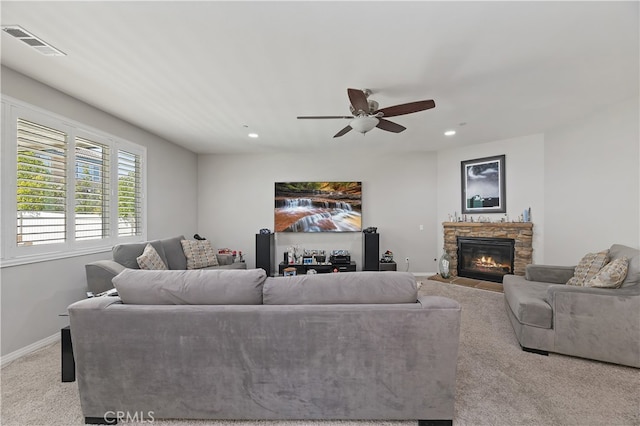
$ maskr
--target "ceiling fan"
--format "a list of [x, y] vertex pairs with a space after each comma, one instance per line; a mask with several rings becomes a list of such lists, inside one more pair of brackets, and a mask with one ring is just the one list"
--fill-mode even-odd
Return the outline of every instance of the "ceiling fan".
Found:
[[436, 103], [432, 100], [419, 101], [378, 109], [378, 102], [367, 99], [372, 92], [368, 89], [361, 90], [348, 88], [347, 91], [350, 103], [351, 116], [298, 116], [297, 119], [348, 119], [352, 120], [348, 125], [337, 133], [333, 138], [342, 136], [353, 129], [364, 134], [376, 127], [386, 131], [397, 133], [404, 131], [405, 127], [385, 119], [384, 117], [391, 117], [413, 113], [434, 108]]

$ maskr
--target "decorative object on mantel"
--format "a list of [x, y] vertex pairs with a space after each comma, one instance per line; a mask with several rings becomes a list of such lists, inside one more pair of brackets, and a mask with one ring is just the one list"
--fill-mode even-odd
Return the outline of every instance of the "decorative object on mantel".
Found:
[[447, 252], [446, 249], [443, 249], [443, 254], [440, 259], [439, 262], [438, 267], [439, 273], [442, 278], [447, 279], [450, 277], [450, 270], [451, 258]]
[[505, 155], [495, 156], [463, 161], [461, 163], [461, 188], [462, 214], [481, 213], [506, 213], [505, 168]]
[[454, 215], [448, 214], [448, 220], [444, 223], [524, 223], [531, 222], [531, 207], [524, 210], [522, 214], [519, 214], [516, 218], [512, 218], [505, 213], [503, 216], [497, 217], [492, 218], [488, 216], [482, 216], [474, 217], [470, 215], [457, 216], [454, 212]]

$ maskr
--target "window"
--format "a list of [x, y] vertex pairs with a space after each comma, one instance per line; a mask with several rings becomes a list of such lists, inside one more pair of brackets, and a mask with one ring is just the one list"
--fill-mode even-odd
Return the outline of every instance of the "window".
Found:
[[17, 101], [2, 97], [2, 176], [2, 228], [4, 232], [0, 256], [2, 266], [76, 255], [108, 249], [120, 241], [141, 241], [146, 239], [144, 189], [146, 152], [144, 147], [128, 142]]
[[66, 173], [67, 149], [67, 136], [64, 132], [21, 119], [17, 119], [17, 182], [16, 186], [17, 204], [17, 217], [16, 242], [18, 246], [23, 246], [61, 242], [65, 240], [67, 202], [66, 197], [67, 178]]

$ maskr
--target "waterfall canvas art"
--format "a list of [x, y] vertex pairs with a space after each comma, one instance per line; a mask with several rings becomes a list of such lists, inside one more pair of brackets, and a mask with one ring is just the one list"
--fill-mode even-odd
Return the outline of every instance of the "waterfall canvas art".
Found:
[[275, 232], [362, 232], [362, 182], [275, 182], [275, 197], [274, 226]]

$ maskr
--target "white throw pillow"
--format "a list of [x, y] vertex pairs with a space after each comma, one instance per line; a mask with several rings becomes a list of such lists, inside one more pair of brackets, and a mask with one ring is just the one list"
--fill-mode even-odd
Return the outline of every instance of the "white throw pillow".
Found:
[[565, 284], [576, 286], [583, 286], [593, 278], [609, 261], [609, 249], [596, 253], [589, 253], [583, 257], [575, 269], [574, 276]]
[[215, 252], [209, 240], [181, 240], [182, 247], [187, 261], [187, 269], [199, 269], [211, 266], [218, 266], [218, 261]]
[[147, 244], [141, 256], [136, 258], [139, 268], [145, 270], [166, 270], [168, 269], [166, 265], [156, 250], [151, 244]]
[[589, 281], [584, 285], [587, 287], [614, 288], [619, 288], [622, 284], [627, 274], [629, 261], [627, 257], [621, 257], [623, 258], [616, 259], [606, 265]]

